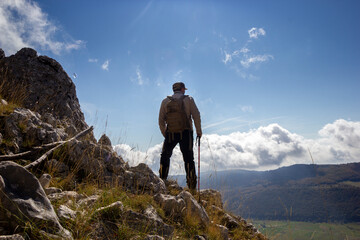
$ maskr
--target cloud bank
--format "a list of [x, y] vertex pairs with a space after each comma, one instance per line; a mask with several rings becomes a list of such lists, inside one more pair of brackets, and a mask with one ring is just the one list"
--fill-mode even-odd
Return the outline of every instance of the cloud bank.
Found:
[[[282, 127], [276, 123], [250, 130], [247, 132], [236, 132], [226, 135], [210, 134], [212, 135], [204, 135], [201, 141], [201, 171], [209, 171], [231, 169], [239, 168], [253, 170], [266, 170], [301, 163], [310, 164], [312, 161], [308, 151], [310, 151], [316, 164], [329, 164], [355, 162], [360, 160], [360, 122], [355, 122], [339, 119], [333, 123], [325, 125], [319, 132], [319, 138], [315, 139], [307, 139]], [[146, 163], [152, 168], [154, 172], [158, 172], [162, 143], [149, 148], [146, 152], [139, 151], [125, 144], [113, 146], [116, 152], [132, 165], [136, 165], [142, 162]], [[174, 151], [171, 161], [170, 174], [185, 174], [181, 152], [177, 145]], [[194, 146], [195, 162], [197, 158], [197, 150]]]
[[[59, 54], [64, 51], [68, 51], [81, 48], [86, 44], [81, 40], [74, 40], [66, 34], [60, 31], [58, 27], [51, 22], [36, 2], [29, 0], [0, 0], [0, 47], [8, 54], [13, 54], [24, 47], [31, 47], [37, 49], [53, 52], [55, 54]], [[63, 41], [56, 40], [57, 37], [64, 39], [68, 39], [67, 41], [61, 40]], [[56, 36], [60, 34], [61, 32], [62, 36]]]

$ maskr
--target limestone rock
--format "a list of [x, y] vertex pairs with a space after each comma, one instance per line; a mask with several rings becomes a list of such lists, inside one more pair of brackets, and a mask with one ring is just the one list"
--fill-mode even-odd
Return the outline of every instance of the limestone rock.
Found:
[[68, 207], [64, 205], [60, 205], [57, 211], [58, 217], [61, 219], [74, 220], [76, 217], [76, 212], [71, 209]]
[[163, 222], [163, 221], [159, 215], [158, 214], [156, 210], [153, 206], [149, 205], [145, 210], [143, 213], [143, 214], [149, 218], [154, 220], [156, 221]]
[[62, 191], [64, 192], [50, 194], [48, 197], [51, 201], [60, 200], [73, 200], [77, 201], [81, 199], [85, 198], [85, 196], [74, 191]]
[[240, 223], [236, 221], [236, 219], [229, 215], [230, 214], [225, 213], [222, 218], [221, 220], [221, 224], [222, 224], [229, 229], [232, 230], [239, 227], [240, 225]]
[[205, 237], [205, 236], [200, 235], [196, 235], [194, 238], [194, 240], [207, 240]]
[[24, 240], [24, 239], [21, 235], [17, 234], [13, 234], [15, 235], [6, 235], [0, 236], [0, 240]]
[[62, 191], [61, 189], [53, 187], [49, 187], [49, 188], [44, 189], [46, 194], [48, 195], [57, 193], [61, 193]]
[[4, 98], [9, 100], [15, 93], [23, 98], [23, 106], [29, 109], [37, 112], [42, 115], [46, 113], [52, 113], [56, 119], [58, 119], [65, 123], [76, 128], [78, 132], [87, 128], [76, 93], [75, 86], [71, 79], [57, 61], [46, 56], [38, 56], [35, 50], [28, 48], [23, 48], [14, 55], [7, 57], [4, 56], [3, 51], [0, 52], [0, 77], [2, 74], [5, 78], [0, 78], [0, 86], [6, 78], [6, 89], [0, 93]]
[[0, 221], [6, 223], [8, 230], [12, 232], [19, 231], [23, 223], [22, 219], [26, 218], [33, 222], [33, 224], [38, 224], [42, 226], [46, 225], [48, 233], [60, 235], [65, 239], [72, 239], [71, 233], [63, 228], [60, 224], [56, 214], [51, 204], [37, 178], [21, 166], [12, 162], [6, 161], [0, 163], [0, 172], [1, 178], [0, 185], [1, 189], [0, 194], [0, 199], [3, 207], [0, 210]]
[[106, 219], [110, 220], [116, 219], [120, 217], [123, 211], [124, 207], [121, 201], [117, 201], [107, 206], [99, 208], [94, 212], [94, 216], [102, 219]]
[[154, 196], [154, 200], [158, 203], [164, 211], [165, 215], [175, 221], [182, 221], [182, 212], [186, 205], [184, 199], [177, 197], [169, 195], [159, 193]]
[[174, 229], [172, 226], [166, 224], [161, 221], [155, 220], [151, 218], [149, 218], [145, 215], [140, 213], [135, 212], [131, 210], [128, 210], [123, 213], [123, 219], [126, 219], [126, 223], [133, 229], [137, 230], [141, 232], [146, 232], [150, 234], [154, 234], [162, 236], [169, 238], [173, 235]]
[[193, 218], [197, 219], [201, 225], [206, 226], [210, 223], [210, 221], [209, 217], [205, 210], [195, 199], [190, 193], [186, 191], [182, 191], [177, 197], [178, 197], [182, 198], [185, 202], [186, 204], [186, 208], [184, 212], [183, 210], [183, 215], [188, 216], [190, 215]]
[[160, 204], [165, 213], [165, 215], [173, 219], [174, 221], [183, 222], [186, 217], [190, 217], [197, 220], [201, 224], [206, 227], [210, 222], [209, 218], [204, 208], [198, 204], [198, 203], [195, 199], [188, 191], [183, 191], [176, 196], [167, 195], [163, 194], [156, 194], [153, 199]]
[[41, 119], [41, 115], [28, 109], [21, 108], [17, 108], [9, 115], [4, 117], [4, 136], [8, 139], [12, 139], [20, 147], [25, 147], [39, 146], [46, 143], [56, 142], [61, 140], [65, 140], [68, 136], [62, 128], [55, 128], [49, 124], [42, 121]]
[[99, 195], [95, 194], [83, 199], [81, 199], [76, 203], [79, 205], [85, 205], [89, 207], [93, 205], [100, 197]]
[[164, 240], [166, 239], [162, 237], [157, 235], [149, 235], [145, 237], [145, 240]]
[[164, 182], [156, 175], [154, 173], [149, 167], [149, 166], [143, 163], [140, 163], [139, 165], [135, 167], [131, 167], [129, 170], [131, 173], [128, 172], [128, 177], [125, 182], [126, 187], [133, 192], [142, 193], [148, 193], [153, 194], [160, 193], [164, 193], [166, 192], [166, 188]]
[[43, 188], [44, 189], [48, 188], [50, 184], [51, 178], [52, 177], [48, 174], [44, 174], [40, 177], [39, 181], [41, 185]]
[[205, 190], [200, 190], [200, 194], [201, 200], [205, 200], [207, 203], [208, 204], [216, 206], [220, 208], [223, 208], [223, 206], [221, 194], [220, 192], [212, 189], [203, 189]]

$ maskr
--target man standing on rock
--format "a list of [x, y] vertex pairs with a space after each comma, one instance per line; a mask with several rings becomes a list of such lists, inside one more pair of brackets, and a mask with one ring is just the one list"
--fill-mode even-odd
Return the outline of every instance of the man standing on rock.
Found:
[[174, 148], [179, 142], [184, 161], [188, 187], [192, 190], [196, 190], [197, 178], [195, 170], [193, 147], [193, 127], [192, 120], [194, 120], [197, 136], [199, 139], [202, 135], [200, 113], [192, 97], [188, 95], [185, 95], [185, 84], [181, 82], [173, 83], [173, 95], [166, 98], [162, 101], [159, 114], [159, 126], [161, 132], [165, 138], [163, 145], [160, 162], [160, 169], [159, 171], [161, 179], [166, 180], [168, 176], [170, 159]]

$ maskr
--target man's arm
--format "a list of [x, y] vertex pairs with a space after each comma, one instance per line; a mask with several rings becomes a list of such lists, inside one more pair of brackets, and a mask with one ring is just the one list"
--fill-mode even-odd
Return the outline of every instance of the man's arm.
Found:
[[158, 121], [160, 130], [163, 136], [165, 137], [166, 135], [166, 120], [165, 122], [166, 115], [165, 104], [165, 100], [163, 100], [161, 104], [160, 110], [159, 113], [159, 117]]
[[197, 107], [193, 98], [190, 98], [190, 112], [194, 121], [194, 123], [196, 130], [197, 136], [201, 137], [202, 135], [201, 122], [201, 118], [200, 113]]

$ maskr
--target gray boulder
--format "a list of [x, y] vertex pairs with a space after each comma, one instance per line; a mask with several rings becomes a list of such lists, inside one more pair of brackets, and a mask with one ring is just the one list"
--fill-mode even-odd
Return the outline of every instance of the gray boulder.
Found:
[[61, 219], [70, 220], [74, 220], [76, 217], [76, 211], [74, 211], [68, 207], [64, 205], [60, 205], [58, 209], [57, 210], [58, 217]]
[[124, 207], [121, 201], [117, 201], [107, 206], [99, 208], [94, 212], [93, 217], [102, 219], [113, 220], [120, 218], [124, 209]]
[[183, 191], [176, 196], [161, 194], [157, 194], [154, 196], [154, 200], [159, 203], [159, 204], [164, 211], [166, 216], [171, 217], [174, 221], [183, 222], [187, 218], [191, 218], [196, 220], [200, 224], [203, 226], [207, 226], [210, 222], [209, 217], [205, 210], [195, 199], [188, 191]]
[[155, 221], [159, 221], [161, 222], [163, 221], [159, 215], [158, 214], [155, 208], [151, 205], [150, 205], [144, 210], [143, 214], [149, 218], [155, 220]]
[[46, 225], [46, 231], [51, 234], [59, 235], [65, 239], [72, 239], [71, 233], [60, 225], [58, 218], [51, 204], [37, 178], [21, 166], [13, 162], [6, 161], [0, 163], [0, 199], [3, 206], [0, 210], [0, 221], [6, 225], [7, 229], [11, 232], [20, 231], [26, 221], [30, 221], [36, 226], [40, 228]]
[[61, 200], [65, 200], [70, 201], [68, 200], [75, 201], [79, 201], [81, 199], [85, 198], [85, 196], [74, 191], [63, 191], [54, 193], [48, 195], [48, 198], [52, 201]]
[[162, 221], [156, 220], [152, 218], [148, 218], [146, 215], [132, 211], [133, 210], [128, 210], [123, 213], [122, 217], [123, 217], [125, 223], [127, 224], [133, 229], [150, 234], [153, 234], [162, 236], [168, 239], [172, 237], [174, 230], [175, 229], [171, 226], [166, 224]]
[[125, 172], [125, 178], [123, 183], [126, 187], [129, 190], [133, 192], [140, 193], [147, 193], [151, 194], [164, 193], [166, 192], [166, 187], [164, 182], [156, 175], [154, 173], [149, 167], [149, 166], [141, 162], [138, 166], [129, 168], [129, 171]]
[[201, 224], [205, 226], [209, 225], [210, 221], [209, 217], [205, 210], [195, 199], [190, 193], [186, 191], [182, 191], [178, 196], [176, 196], [181, 198], [185, 201], [186, 205], [186, 209], [184, 209], [183, 213], [184, 217], [186, 216], [190, 216], [195, 219]]
[[158, 203], [164, 211], [165, 215], [173, 220], [178, 222], [182, 221], [182, 215], [183, 211], [186, 206], [184, 199], [170, 195], [163, 194], [159, 193], [154, 196], [154, 200]]

